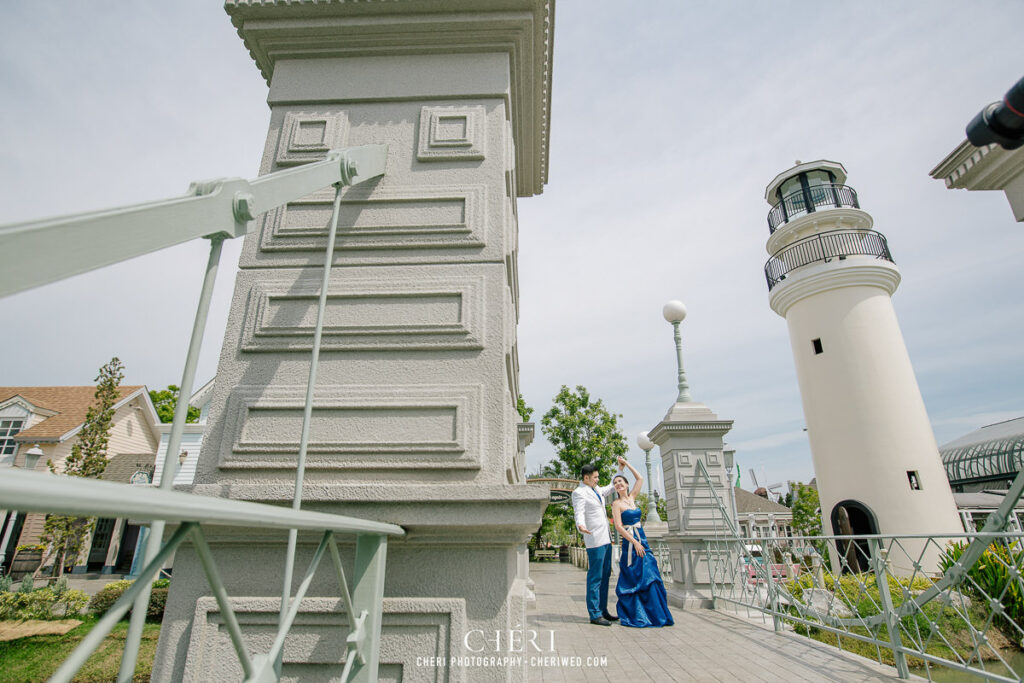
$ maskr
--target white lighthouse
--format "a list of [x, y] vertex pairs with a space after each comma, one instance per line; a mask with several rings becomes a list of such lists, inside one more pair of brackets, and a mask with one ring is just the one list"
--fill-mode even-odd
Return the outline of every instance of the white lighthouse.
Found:
[[[872, 230], [873, 218], [861, 208], [854, 188], [845, 185], [846, 171], [840, 163], [821, 160], [797, 165], [778, 175], [767, 187], [769, 237], [766, 248], [771, 257], [765, 267], [771, 308], [787, 320], [818, 487], [825, 534], [940, 534], [963, 531], [891, 300], [901, 278], [883, 234]], [[934, 571], [942, 543], [926, 545], [924, 540], [900, 541], [909, 558], [902, 551], [889, 553], [893, 568], [907, 573], [918, 560], [923, 571]], [[860, 570], [866, 569], [867, 543], [858, 543], [859, 553], [846, 552], [841, 543], [837, 551], [847, 557], [859, 555]]]

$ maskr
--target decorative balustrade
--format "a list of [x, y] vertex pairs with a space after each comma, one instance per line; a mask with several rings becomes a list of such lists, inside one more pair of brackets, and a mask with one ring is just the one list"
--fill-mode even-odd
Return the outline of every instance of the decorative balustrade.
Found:
[[778, 251], [766, 262], [764, 270], [769, 291], [784, 279], [795, 269], [818, 262], [829, 262], [834, 259], [843, 260], [850, 256], [869, 256], [893, 262], [885, 236], [878, 232], [866, 230], [835, 230], [814, 235], [797, 241]]
[[835, 208], [846, 207], [859, 208], [859, 203], [856, 191], [850, 186], [838, 184], [825, 183], [808, 186], [806, 190], [802, 189], [789, 193], [776, 205], [770, 211], [767, 217], [770, 233], [774, 233], [777, 229], [792, 219], [805, 214], [814, 212], [823, 207]]

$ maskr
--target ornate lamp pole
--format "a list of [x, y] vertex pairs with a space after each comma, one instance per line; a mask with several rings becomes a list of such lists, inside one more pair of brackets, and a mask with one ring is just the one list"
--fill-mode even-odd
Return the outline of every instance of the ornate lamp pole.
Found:
[[638, 445], [645, 453], [647, 476], [648, 510], [647, 517], [647, 521], [652, 522], [662, 522], [657, 512], [656, 502], [653, 496], [653, 486], [650, 451], [655, 445], [648, 437], [648, 432], [641, 432], [637, 438]]
[[682, 301], [672, 300], [663, 306], [663, 316], [674, 327], [674, 337], [677, 351], [678, 371], [678, 394], [677, 403], [687, 403], [692, 402], [684, 370], [680, 327], [680, 323], [686, 318], [687, 310]]

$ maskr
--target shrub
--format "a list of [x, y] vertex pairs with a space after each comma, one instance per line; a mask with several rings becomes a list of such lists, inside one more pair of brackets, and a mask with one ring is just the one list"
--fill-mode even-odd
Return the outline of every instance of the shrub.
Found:
[[34, 582], [33, 578], [31, 574], [26, 574], [19, 585], [18, 592], [21, 593], [31, 593], [34, 589]]
[[0, 575], [0, 593], [6, 592], [10, 591], [13, 581], [13, 579], [8, 575]]
[[89, 610], [99, 615], [103, 614], [116, 602], [132, 583], [130, 580], [120, 580], [106, 584], [98, 593], [96, 593], [89, 602]]
[[[92, 598], [89, 604], [89, 609], [101, 617], [123, 594], [134, 582], [129, 580], [121, 580], [108, 584]], [[147, 618], [156, 620], [162, 619], [168, 592], [169, 580], [162, 579], [154, 582], [147, 609]]]
[[162, 620], [165, 608], [169, 589], [166, 587], [159, 587], [153, 586], [147, 610], [147, 618], [153, 620]]
[[[1005, 615], [997, 615], [995, 620], [1011, 637], [1017, 629], [1007, 621], [1015, 622], [1017, 626], [1024, 624], [1024, 593], [1018, 568], [1024, 564], [1024, 549], [1011, 549], [1001, 543], [992, 543], [967, 573], [968, 580], [963, 581], [963, 590], [985, 600], [998, 599]], [[958, 561], [968, 546], [967, 542], [956, 542], [948, 545], [940, 560], [940, 567], [944, 573]]]
[[84, 592], [76, 590], [66, 590], [58, 595], [52, 588], [46, 587], [28, 592], [21, 591], [0, 593], [0, 619], [15, 619], [19, 620], [34, 619], [49, 620], [63, 618], [80, 612], [90, 600]]
[[23, 544], [16, 546], [16, 552], [29, 551], [35, 551], [42, 552], [47, 548], [46, 544], [40, 543], [34, 544]]

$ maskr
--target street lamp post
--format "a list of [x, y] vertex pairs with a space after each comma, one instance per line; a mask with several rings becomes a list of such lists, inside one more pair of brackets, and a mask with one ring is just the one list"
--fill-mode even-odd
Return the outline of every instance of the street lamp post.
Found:
[[[8, 518], [0, 545], [0, 568], [6, 560], [6, 549], [9, 543], [19, 513], [16, 511], [12, 511]], [[43, 453], [38, 443], [25, 452], [25, 469], [30, 471], [34, 470]]]
[[680, 324], [685, 318], [687, 314], [687, 309], [681, 301], [673, 300], [663, 306], [663, 316], [674, 327], [674, 336], [677, 353], [678, 371], [678, 392], [677, 403], [687, 403], [692, 402], [683, 364]]
[[655, 445], [648, 437], [648, 432], [641, 432], [637, 438], [638, 445], [645, 453], [647, 477], [648, 508], [647, 517], [647, 522], [661, 522], [660, 516], [658, 515], [655, 500], [653, 496], [653, 488], [652, 471], [650, 451]]
[[728, 492], [733, 520], [737, 522], [739, 520], [736, 507], [735, 488], [733, 483], [735, 462], [735, 450], [723, 450], [723, 458], [729, 486]]

